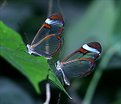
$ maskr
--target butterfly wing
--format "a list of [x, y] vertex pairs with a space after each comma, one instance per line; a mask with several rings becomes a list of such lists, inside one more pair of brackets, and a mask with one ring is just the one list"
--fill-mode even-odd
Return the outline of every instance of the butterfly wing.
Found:
[[101, 43], [95, 42], [91, 42], [86, 44], [85, 44], [79, 49], [77, 50], [81, 53], [83, 53], [84, 57], [89, 57], [95, 59], [93, 60], [97, 60], [101, 53], [102, 49], [101, 45], [99, 44]]
[[82, 77], [89, 74], [91, 72], [95, 65], [94, 60], [90, 58], [79, 58], [81, 59], [70, 60], [72, 61], [63, 62], [61, 63], [61, 67], [65, 74], [68, 78], [77, 77]]
[[39, 30], [35, 36], [31, 44], [32, 45], [36, 44], [38, 42], [45, 37], [50, 34], [54, 34], [58, 35], [62, 34], [64, 26], [64, 21], [62, 15], [59, 13], [55, 13], [57, 14], [54, 14], [49, 17], [45, 20], [45, 22]]
[[62, 60], [62, 62], [63, 62], [75, 59], [80, 58], [91, 58], [95, 60], [100, 56], [102, 49], [101, 45], [99, 44], [101, 43], [95, 42], [92, 42], [85, 44], [80, 47], [80, 48], [73, 52]]
[[36, 53], [40, 53], [39, 54], [48, 58], [50, 57], [57, 52], [60, 48], [62, 44], [62, 39], [58, 36], [55, 35], [55, 34], [51, 34], [47, 36], [42, 40], [40, 41], [42, 42], [39, 42], [33, 45], [34, 46], [34, 50]]
[[60, 36], [60, 35], [62, 32], [64, 27], [64, 23], [62, 15], [59, 13], [55, 13], [57, 14], [54, 14], [49, 17], [45, 20], [45, 22], [39, 30], [35, 36], [33, 40], [30, 45], [28, 44], [27, 43], [28, 53], [30, 54], [34, 53], [32, 54], [40, 56], [44, 56], [48, 58], [49, 58], [59, 50], [61, 46], [62, 42]]

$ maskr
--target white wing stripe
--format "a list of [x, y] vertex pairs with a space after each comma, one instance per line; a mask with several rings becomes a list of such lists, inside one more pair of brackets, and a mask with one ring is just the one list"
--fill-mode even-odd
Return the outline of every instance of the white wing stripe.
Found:
[[99, 54], [101, 53], [96, 49], [91, 47], [86, 44], [85, 43], [82, 47], [86, 50], [92, 52]]
[[55, 24], [60, 24], [58, 25], [63, 26], [63, 23], [62, 23], [57, 20], [52, 20], [48, 18], [45, 20], [45, 23], [50, 24], [48, 25]]

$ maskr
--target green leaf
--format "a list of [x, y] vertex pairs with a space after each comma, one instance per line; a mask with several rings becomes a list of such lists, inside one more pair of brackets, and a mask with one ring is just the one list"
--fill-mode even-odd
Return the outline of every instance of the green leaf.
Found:
[[[48, 63], [51, 69], [50, 68], [49, 74], [49, 78], [55, 86], [59, 88], [61, 90], [71, 99], [70, 95], [68, 93], [65, 89], [60, 81], [54, 72], [56, 72], [55, 63], [57, 60], [57, 58], [55, 56], [52, 60], [48, 60]], [[55, 59], [54, 60], [54, 58], [55, 58]]]
[[58, 89], [61, 89], [71, 100], [72, 98], [71, 97], [65, 89], [59, 80], [56, 76], [52, 71], [50, 71], [49, 75], [49, 79], [53, 82], [52, 83], [58, 87], [60, 88]]
[[[43, 80], [47, 78], [46, 77], [48, 73], [48, 65], [46, 59], [43, 57], [36, 57], [29, 55], [26, 51], [25, 45], [24, 44], [20, 36], [20, 35], [13, 31], [9, 28], [5, 26], [1, 21], [0, 24], [0, 55], [13, 65], [17, 69], [23, 74], [27, 77], [34, 86], [37, 92], [39, 92], [39, 88], [38, 83]], [[2, 70], [4, 70], [3, 68]]]
[[50, 74], [48, 70], [49, 68], [47, 61], [44, 57], [36, 57], [28, 54], [25, 46], [19, 34], [15, 32], [6, 26], [1, 22], [0, 23], [0, 55], [13, 65], [17, 69], [24, 75], [28, 78], [35, 88], [37, 92], [39, 92], [39, 88], [38, 83], [41, 81], [46, 79], [48, 74], [49, 73], [50, 75], [49, 79], [57, 86], [68, 95], [68, 94], [61, 83], [52, 71]]

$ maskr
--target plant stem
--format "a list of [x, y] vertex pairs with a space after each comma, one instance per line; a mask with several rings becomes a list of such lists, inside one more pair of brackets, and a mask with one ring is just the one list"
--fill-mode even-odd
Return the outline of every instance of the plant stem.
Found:
[[49, 17], [52, 13], [53, 1], [54, 0], [49, 0], [48, 3], [48, 15]]
[[46, 85], [46, 102], [45, 100], [44, 104], [49, 104], [51, 96], [50, 85], [48, 82]]
[[96, 88], [101, 77], [103, 73], [104, 72], [100, 69], [98, 69], [95, 73], [91, 81], [86, 93], [85, 97], [83, 101], [83, 104], [91, 104], [92, 99]]

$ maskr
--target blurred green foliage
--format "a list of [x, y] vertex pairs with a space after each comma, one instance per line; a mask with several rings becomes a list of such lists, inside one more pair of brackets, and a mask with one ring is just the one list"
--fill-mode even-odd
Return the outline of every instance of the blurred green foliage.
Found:
[[[83, 104], [90, 104], [92, 100], [92, 98], [94, 94], [98, 83], [103, 73], [103, 70], [105, 70], [108, 68], [114, 67], [117, 68], [121, 68], [121, 64], [120, 66], [121, 60], [121, 17], [120, 19], [121, 13], [121, 5], [116, 5], [114, 0], [94, 0], [90, 6], [88, 8], [86, 12], [83, 16], [84, 17], [79, 16], [82, 18], [76, 18], [73, 24], [68, 27], [68, 29], [65, 34], [65, 39], [64, 50], [63, 57], [67, 55], [67, 54], [81, 46], [81, 44], [92, 41], [97, 41], [101, 43], [102, 47], [102, 54], [101, 61], [98, 66], [87, 90], [84, 99]], [[117, 55], [117, 59], [113, 57], [115, 57], [115, 55]], [[115, 59], [115, 61], [112, 60]], [[110, 62], [114, 61], [113, 62], [113, 63]]]

